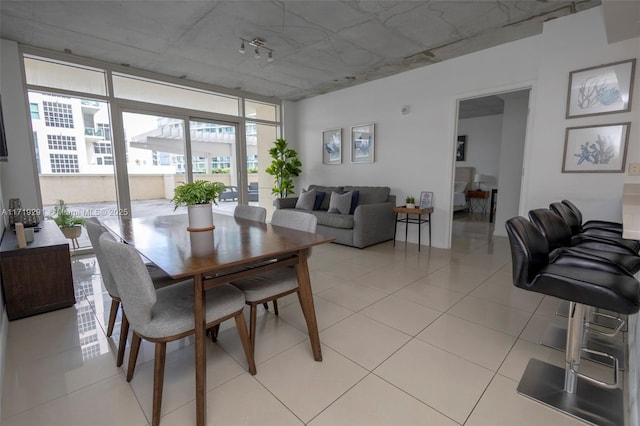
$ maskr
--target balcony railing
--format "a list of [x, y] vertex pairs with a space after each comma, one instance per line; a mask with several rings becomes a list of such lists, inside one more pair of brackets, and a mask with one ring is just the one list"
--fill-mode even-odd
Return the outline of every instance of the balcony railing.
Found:
[[104, 131], [103, 129], [85, 128], [84, 132], [85, 136], [89, 136], [104, 137]]

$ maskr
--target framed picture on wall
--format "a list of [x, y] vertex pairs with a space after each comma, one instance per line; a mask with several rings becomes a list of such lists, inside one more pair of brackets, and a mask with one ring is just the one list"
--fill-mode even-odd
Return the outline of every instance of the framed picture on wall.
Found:
[[467, 136], [465, 135], [460, 135], [457, 137], [456, 156], [456, 161], [465, 161], [466, 155], [466, 146]]
[[591, 173], [600, 172], [619, 173], [624, 172], [630, 127], [631, 122], [612, 124], [575, 127], [566, 129], [562, 173]]
[[375, 128], [374, 123], [369, 123], [351, 127], [351, 141], [352, 145], [351, 150], [351, 159], [352, 163], [374, 163], [374, 147], [375, 137], [374, 132]]
[[571, 118], [631, 111], [631, 105], [636, 59], [632, 59], [578, 70], [570, 72], [567, 101], [566, 118]]
[[342, 145], [342, 128], [334, 129], [322, 131], [322, 142], [323, 164], [333, 165], [342, 163], [342, 153], [341, 149]]
[[433, 207], [433, 192], [422, 191], [420, 195], [420, 201], [419, 206], [421, 209], [425, 208], [429, 208]]

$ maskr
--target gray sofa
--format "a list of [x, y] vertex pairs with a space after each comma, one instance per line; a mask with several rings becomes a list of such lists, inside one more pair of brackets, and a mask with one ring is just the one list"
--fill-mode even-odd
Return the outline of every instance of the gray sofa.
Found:
[[[326, 193], [324, 199], [317, 210], [300, 210], [314, 215], [318, 218], [317, 233], [336, 238], [335, 243], [361, 248], [389, 240], [394, 239], [395, 223], [395, 216], [393, 209], [396, 205], [396, 195], [390, 195], [390, 187], [346, 186], [330, 187], [318, 185], [309, 185], [309, 191], [314, 190]], [[331, 192], [358, 191], [358, 202], [352, 214], [328, 213]], [[298, 197], [276, 199], [275, 205], [276, 209], [295, 209]]]

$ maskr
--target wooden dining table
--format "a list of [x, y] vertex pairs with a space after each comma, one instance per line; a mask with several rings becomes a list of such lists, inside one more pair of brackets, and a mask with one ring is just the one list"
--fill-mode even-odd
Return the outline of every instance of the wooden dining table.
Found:
[[297, 274], [301, 306], [307, 325], [313, 356], [316, 361], [322, 361], [322, 356], [307, 260], [307, 249], [335, 240], [324, 236], [218, 214], [214, 214], [215, 230], [202, 232], [187, 231], [188, 221], [187, 215], [174, 215], [136, 218], [125, 217], [102, 219], [102, 223], [114, 234], [133, 247], [144, 257], [156, 265], [174, 279], [193, 278], [195, 298], [194, 310], [195, 330], [196, 417], [196, 425], [203, 426], [206, 421], [206, 406], [205, 402], [206, 380], [205, 290], [214, 286], [281, 267], [294, 266]]

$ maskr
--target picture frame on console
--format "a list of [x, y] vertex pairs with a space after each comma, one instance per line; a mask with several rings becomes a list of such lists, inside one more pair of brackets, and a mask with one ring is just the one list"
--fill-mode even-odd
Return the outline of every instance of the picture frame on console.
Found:
[[419, 206], [421, 209], [434, 207], [433, 206], [433, 192], [423, 191], [420, 194]]
[[374, 123], [370, 123], [354, 126], [351, 129], [351, 159], [352, 163], [374, 163], [375, 139], [375, 127]]
[[636, 58], [587, 68], [570, 72], [567, 98], [566, 119], [572, 118], [626, 112], [631, 110]]
[[630, 122], [612, 124], [572, 127], [566, 129], [562, 173], [623, 173], [625, 168], [630, 126]]
[[331, 129], [322, 131], [322, 142], [323, 164], [333, 165], [342, 164], [342, 128], [337, 129]]

